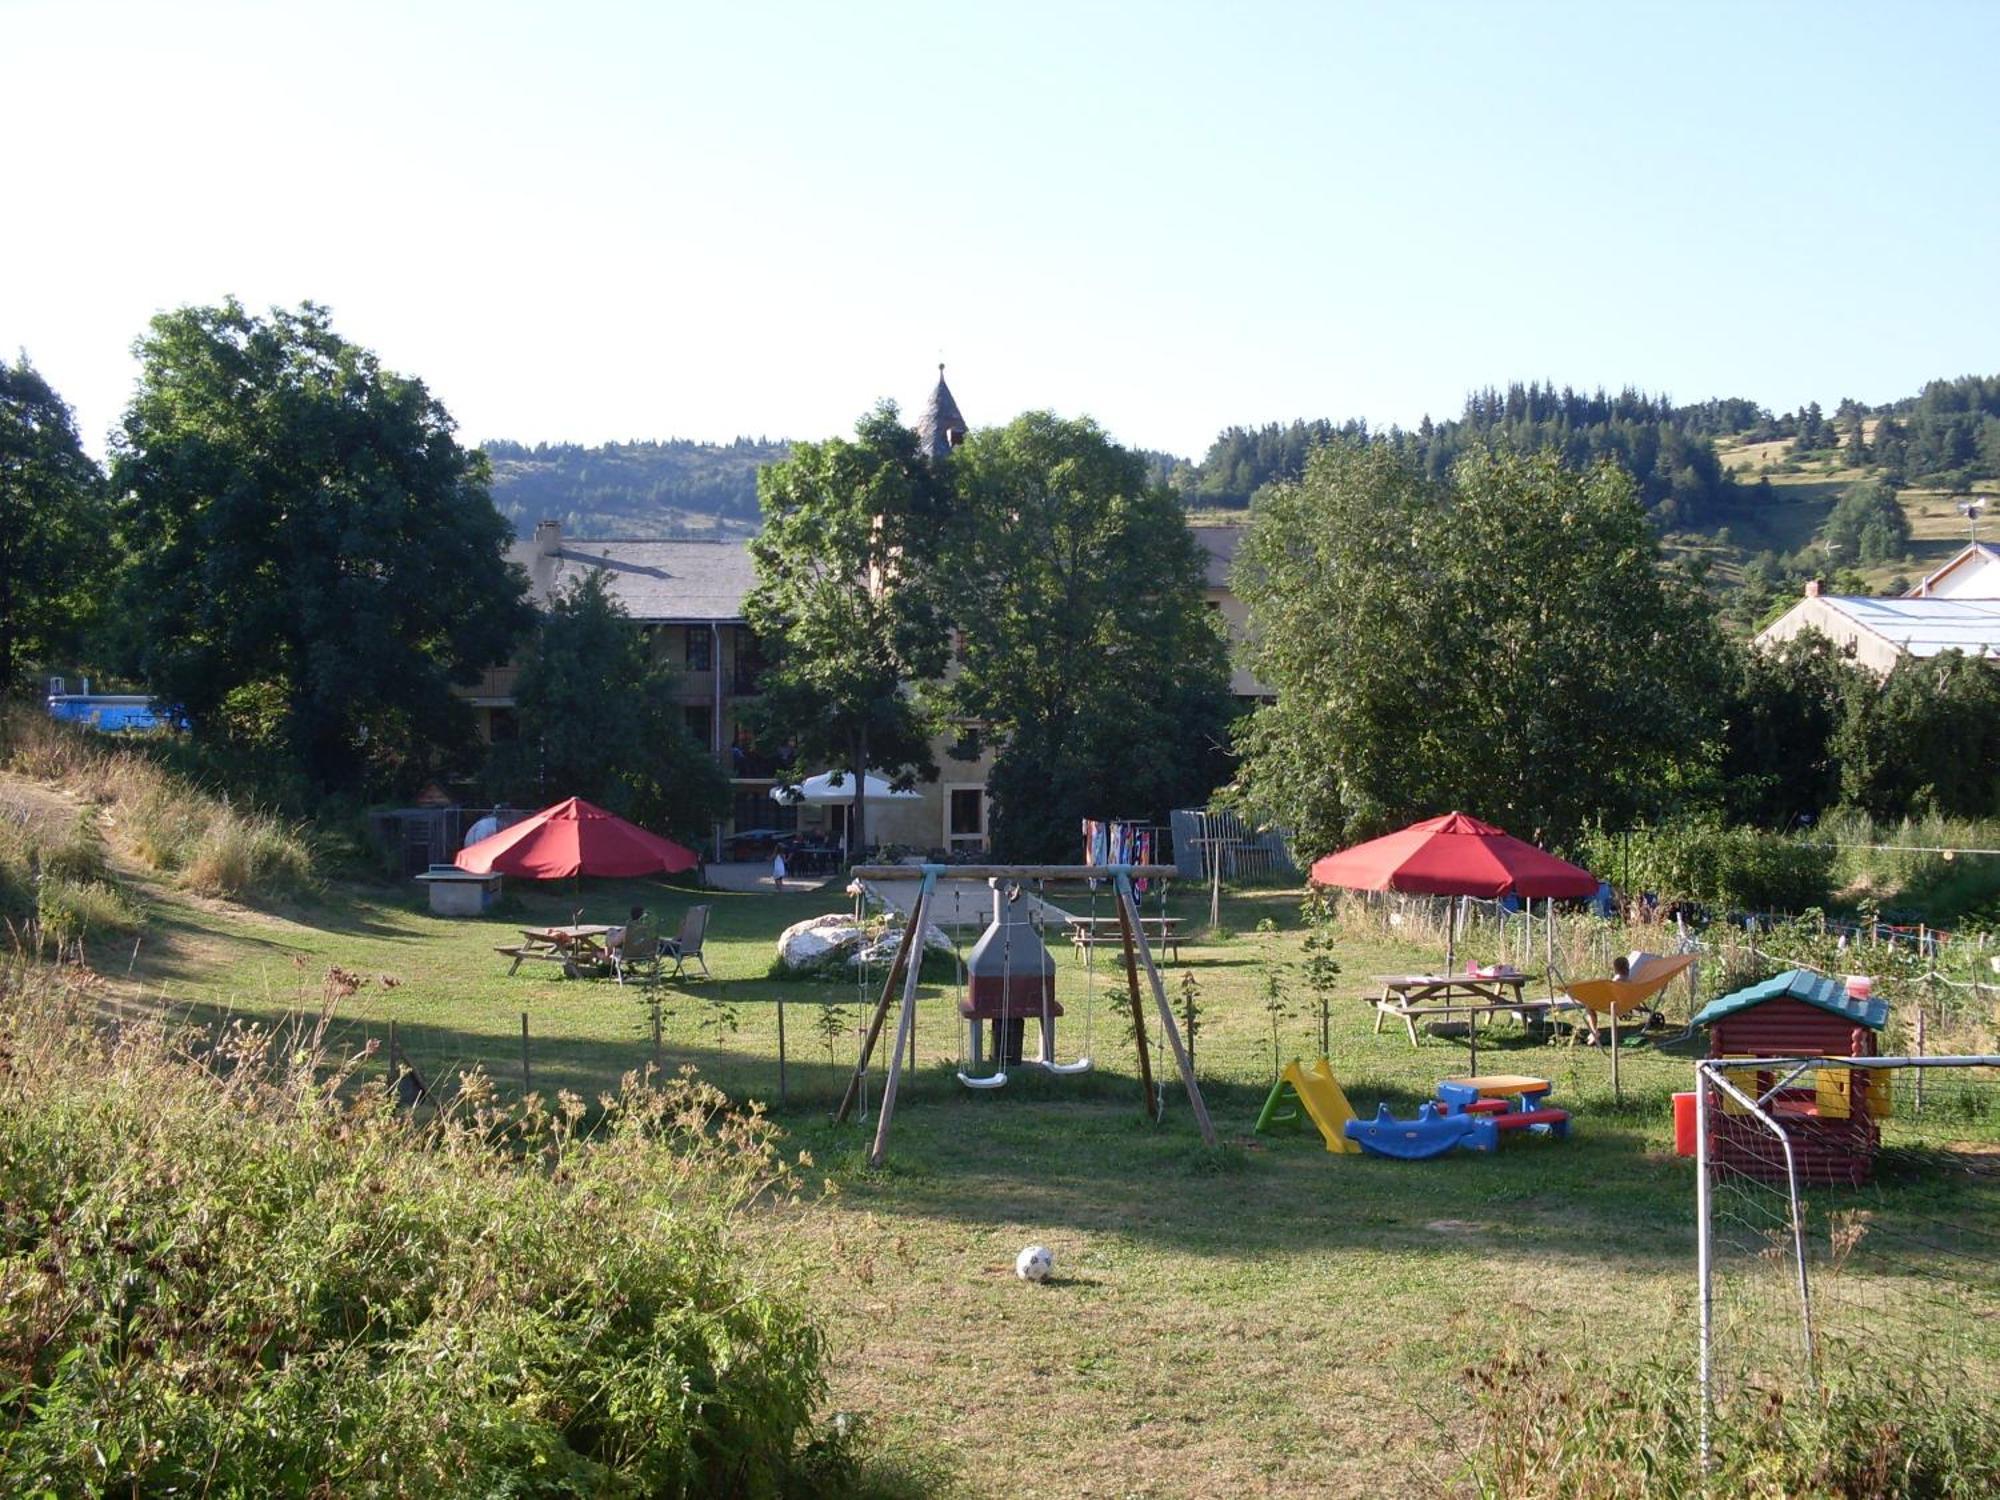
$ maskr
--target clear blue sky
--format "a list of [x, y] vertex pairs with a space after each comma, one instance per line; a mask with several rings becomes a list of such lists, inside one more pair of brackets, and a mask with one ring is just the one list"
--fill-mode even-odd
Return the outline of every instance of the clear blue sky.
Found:
[[343, 332], [427, 381], [473, 440], [830, 435], [881, 397], [920, 402], [940, 359], [975, 426], [1036, 406], [1097, 416], [1121, 441], [1198, 456], [1221, 425], [1317, 416], [1408, 422], [1456, 411], [1469, 387], [1526, 378], [1753, 397], [1772, 406], [1895, 398], [1933, 376], [2000, 369], [1999, 4], [987, 4], [264, 4], [0, 0], [0, 90], [11, 123], [0, 250], [0, 352], [23, 348], [72, 403], [95, 448], [131, 393], [130, 344], [155, 311], [234, 293], [252, 306], [320, 300]]

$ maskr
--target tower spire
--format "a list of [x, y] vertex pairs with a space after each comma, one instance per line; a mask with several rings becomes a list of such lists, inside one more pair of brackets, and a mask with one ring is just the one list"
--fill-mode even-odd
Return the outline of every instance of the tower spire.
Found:
[[964, 440], [969, 429], [944, 379], [944, 363], [940, 360], [938, 381], [916, 429], [922, 451], [934, 461], [943, 459]]

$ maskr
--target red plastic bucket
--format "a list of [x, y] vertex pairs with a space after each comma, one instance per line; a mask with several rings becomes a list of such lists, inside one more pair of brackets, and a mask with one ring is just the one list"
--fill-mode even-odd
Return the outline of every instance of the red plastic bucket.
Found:
[[1695, 1157], [1697, 1150], [1697, 1095], [1692, 1091], [1674, 1093], [1673, 1098], [1675, 1151], [1678, 1156]]

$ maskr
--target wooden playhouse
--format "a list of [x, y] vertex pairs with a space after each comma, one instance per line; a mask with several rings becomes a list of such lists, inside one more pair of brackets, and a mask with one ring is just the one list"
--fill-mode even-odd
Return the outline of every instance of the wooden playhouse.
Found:
[[[1873, 996], [1851, 994], [1841, 981], [1807, 970], [1793, 969], [1710, 1002], [1693, 1020], [1709, 1028], [1711, 1059], [1796, 1059], [1879, 1056], [1878, 1039], [1888, 1020], [1888, 1004]], [[1891, 1112], [1890, 1072], [1823, 1064], [1799, 1070], [1780, 1065], [1728, 1069], [1730, 1083], [1754, 1100], [1769, 1098], [1764, 1108], [1786, 1133], [1800, 1184], [1861, 1184], [1869, 1178], [1880, 1143], [1880, 1122]], [[1712, 1120], [1711, 1155], [1715, 1164], [1766, 1180], [1784, 1179], [1784, 1150], [1770, 1130], [1724, 1090]]]

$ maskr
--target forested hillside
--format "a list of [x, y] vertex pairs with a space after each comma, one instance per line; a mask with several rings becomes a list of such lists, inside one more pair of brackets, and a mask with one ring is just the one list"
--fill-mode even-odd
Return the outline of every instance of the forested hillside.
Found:
[[[1605, 457], [1616, 457], [1637, 479], [1644, 502], [1662, 526], [1709, 524], [1739, 503], [1738, 484], [1720, 463], [1713, 438], [1742, 431], [1766, 415], [1754, 402], [1738, 398], [1681, 406], [1630, 388], [1615, 395], [1533, 384], [1473, 392], [1460, 416], [1436, 424], [1428, 416], [1414, 429], [1392, 428], [1373, 435], [1413, 458], [1432, 477], [1441, 477], [1460, 457], [1477, 448], [1530, 452], [1553, 447], [1573, 466], [1585, 467]], [[1297, 477], [1311, 448], [1331, 437], [1367, 438], [1366, 423], [1318, 421], [1224, 430], [1192, 474], [1186, 493], [1198, 505], [1241, 506], [1266, 484]]]
[[531, 446], [494, 440], [482, 445], [493, 467], [493, 502], [523, 536], [541, 519], [554, 518], [571, 534], [634, 537], [746, 535], [756, 529], [756, 471], [788, 456], [790, 442], [740, 437], [728, 444], [673, 440], [602, 445], [542, 444]]

